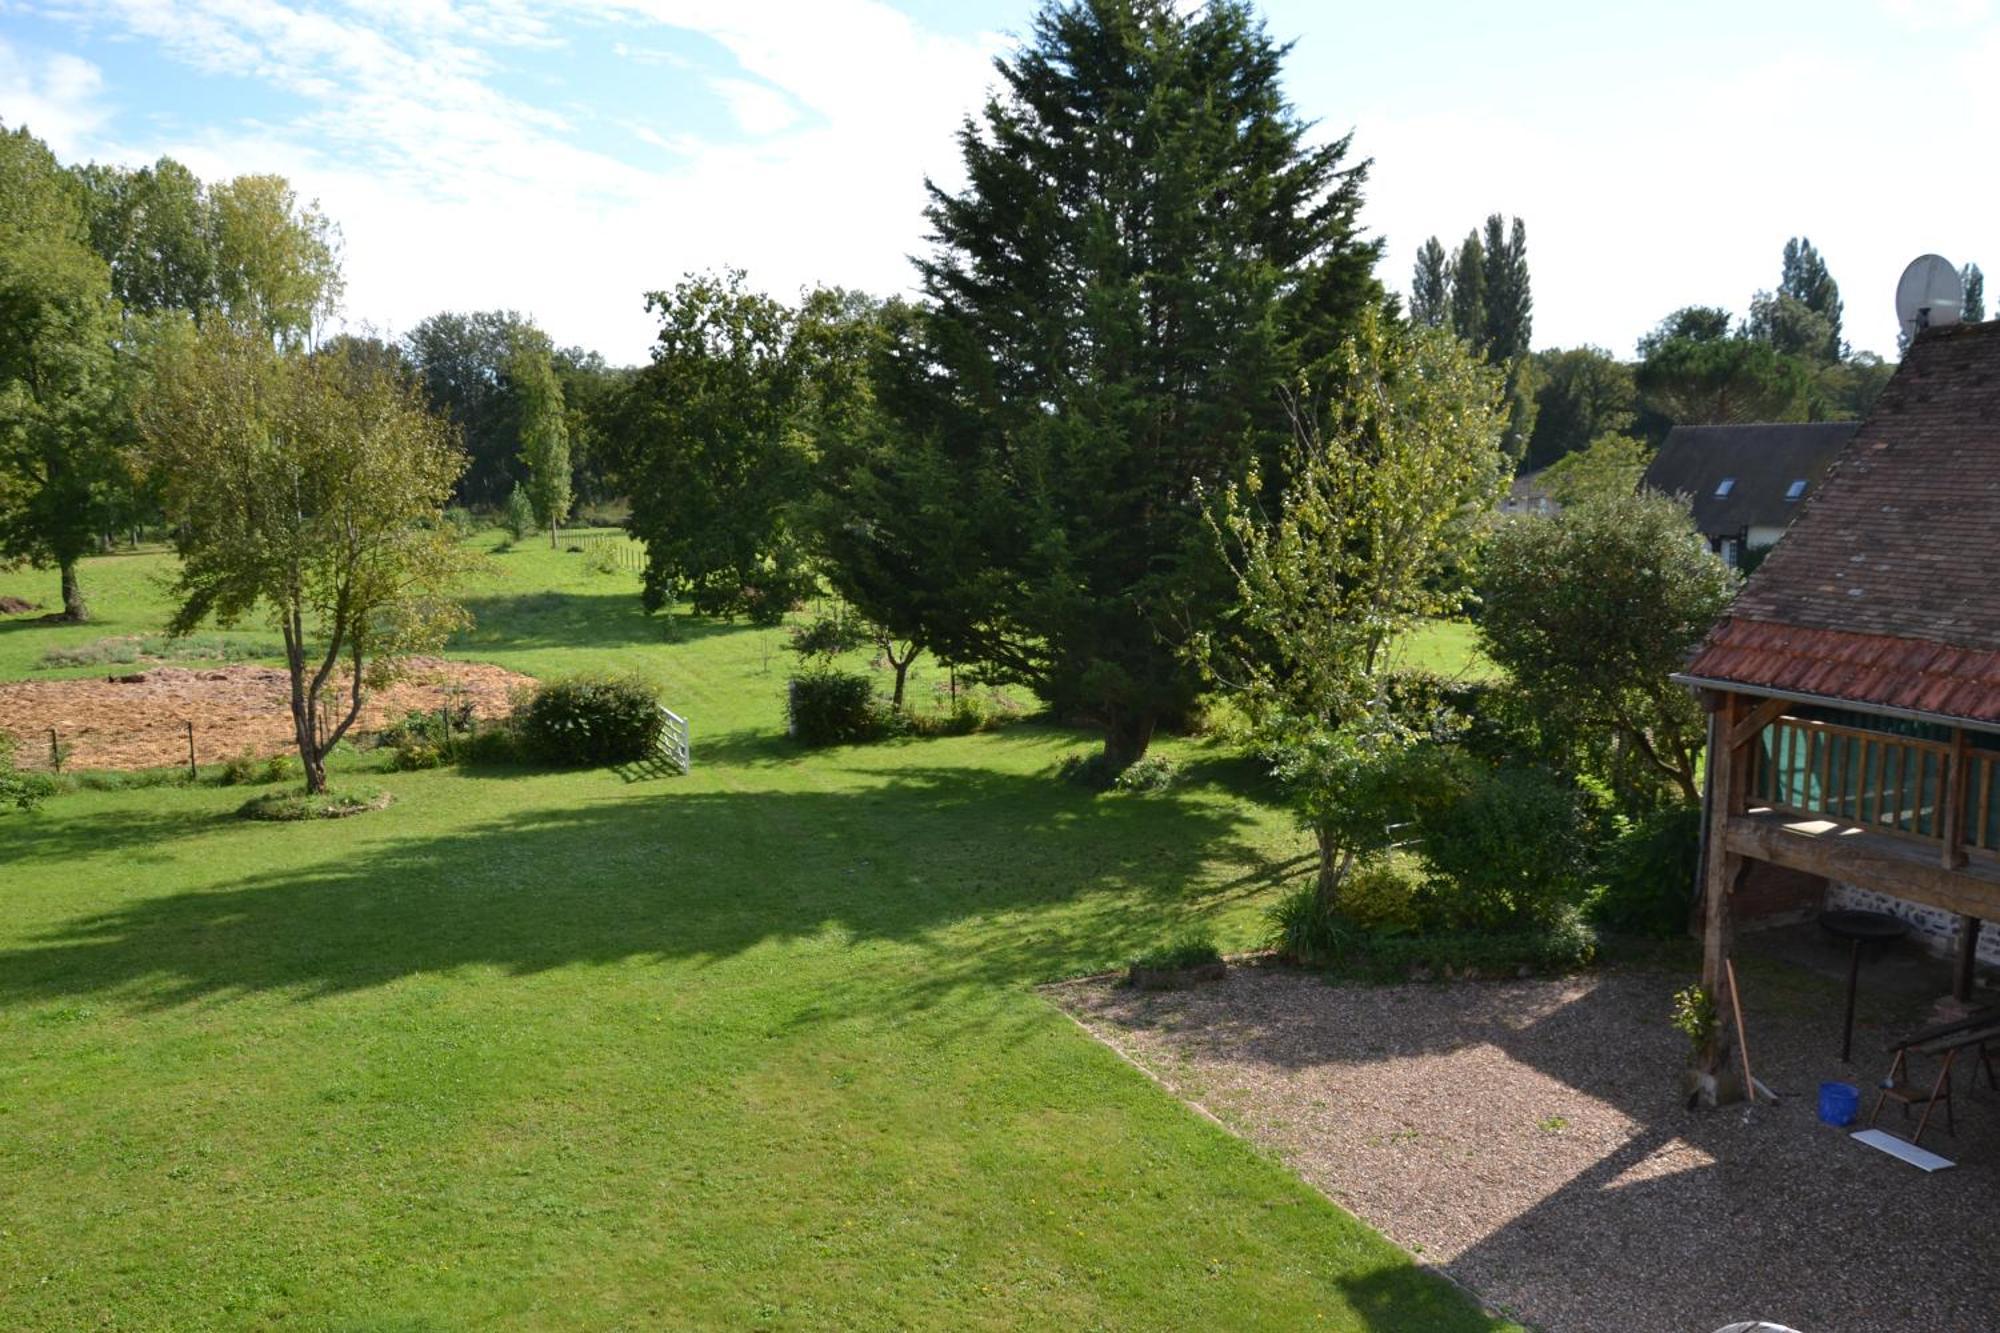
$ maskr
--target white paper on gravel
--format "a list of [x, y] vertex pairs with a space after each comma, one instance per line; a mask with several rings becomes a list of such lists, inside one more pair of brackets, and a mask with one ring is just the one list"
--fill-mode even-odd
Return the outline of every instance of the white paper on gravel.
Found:
[[1870, 1129], [1852, 1133], [1852, 1138], [1920, 1168], [1927, 1173], [1955, 1166], [1954, 1162], [1882, 1130]]

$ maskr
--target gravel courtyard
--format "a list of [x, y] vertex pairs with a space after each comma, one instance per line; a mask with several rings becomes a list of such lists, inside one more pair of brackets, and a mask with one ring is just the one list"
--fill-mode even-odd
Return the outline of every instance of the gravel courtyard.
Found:
[[[1743, 976], [1754, 1070], [1783, 1097], [1781, 1105], [1689, 1113], [1677, 1093], [1685, 1039], [1667, 1023], [1671, 993], [1688, 980], [1676, 972], [1619, 971], [1565, 980], [1366, 987], [1332, 984], [1274, 963], [1233, 967], [1226, 981], [1184, 992], [1139, 993], [1100, 978], [1051, 987], [1049, 993], [1090, 1031], [1235, 1131], [1275, 1152], [1331, 1197], [1511, 1316], [1552, 1333], [1700, 1333], [1756, 1316], [1812, 1332], [2000, 1328], [2000, 1098], [1959, 1065], [1956, 1136], [1943, 1132], [1942, 1112], [1923, 1142], [1959, 1165], [1930, 1175], [1857, 1143], [1815, 1119], [1818, 1082], [1838, 1078], [1868, 1088], [1887, 1070], [1884, 1035], [1922, 1025], [1942, 972], [1908, 957], [1866, 971], [1853, 1067], [1839, 1063], [1840, 959], [1806, 933], [1779, 942], [1795, 961], [1751, 961]], [[1883, 1127], [1904, 1128], [1894, 1103], [1884, 1109]]]

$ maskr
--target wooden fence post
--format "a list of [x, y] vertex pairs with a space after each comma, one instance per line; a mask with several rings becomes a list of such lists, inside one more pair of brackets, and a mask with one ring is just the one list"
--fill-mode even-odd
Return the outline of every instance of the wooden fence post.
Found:
[[194, 781], [197, 777], [196, 751], [193, 724], [191, 719], [187, 719], [185, 723], [188, 754], [188, 772], [190, 781]]

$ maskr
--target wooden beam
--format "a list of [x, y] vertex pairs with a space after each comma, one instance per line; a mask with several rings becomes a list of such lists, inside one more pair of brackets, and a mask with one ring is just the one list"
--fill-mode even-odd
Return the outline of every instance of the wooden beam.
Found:
[[1726, 854], [1763, 860], [1961, 914], [1991, 918], [2000, 917], [2000, 869], [1980, 860], [1955, 871], [1939, 866], [1932, 851], [1922, 843], [1834, 824], [1760, 812], [1736, 816], [1711, 834]]
[[1759, 736], [1765, 728], [1782, 716], [1791, 705], [1790, 701], [1779, 699], [1766, 699], [1758, 704], [1744, 717], [1734, 725], [1729, 735], [1728, 743], [1730, 748], [1736, 749], [1748, 744]]

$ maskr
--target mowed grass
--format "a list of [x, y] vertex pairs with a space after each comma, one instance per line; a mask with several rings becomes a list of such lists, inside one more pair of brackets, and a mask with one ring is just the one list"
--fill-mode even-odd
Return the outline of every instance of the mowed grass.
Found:
[[[480, 624], [452, 651], [534, 673], [631, 668], [652, 674], [696, 728], [692, 776], [502, 770], [370, 776], [399, 798], [391, 809], [337, 824], [251, 825], [231, 817], [247, 792], [207, 787], [76, 793], [0, 825], [0, 1325], [9, 1328], [1237, 1327], [1448, 1330], [1492, 1327], [1467, 1301], [1268, 1158], [1204, 1120], [1086, 1036], [1034, 989], [1041, 981], [1110, 966], [1202, 920], [1232, 949], [1260, 941], [1263, 910], [1306, 851], [1285, 817], [1245, 795], [1255, 773], [1197, 745], [1177, 743], [1189, 780], [1169, 794], [1090, 796], [1051, 777], [1090, 737], [1034, 723], [983, 736], [801, 754], [781, 739], [782, 635], [765, 629], [639, 616], [633, 579], [527, 544], [494, 558], [469, 589]], [[162, 614], [142, 556], [94, 561], [85, 573], [107, 621], [146, 633]], [[0, 625], [0, 675], [74, 630]]]

